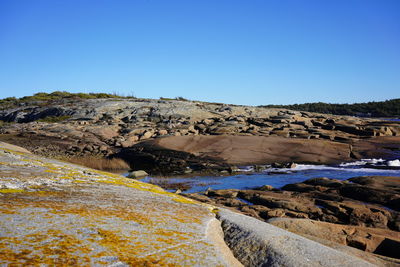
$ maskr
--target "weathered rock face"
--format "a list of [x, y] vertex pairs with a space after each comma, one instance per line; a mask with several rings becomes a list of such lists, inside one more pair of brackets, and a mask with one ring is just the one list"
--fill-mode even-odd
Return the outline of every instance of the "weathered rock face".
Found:
[[[394, 252], [400, 249], [399, 243], [400, 219], [399, 193], [400, 183], [399, 177], [393, 177], [372, 176], [364, 177], [350, 178], [351, 182], [325, 178], [312, 178], [301, 183], [285, 185], [281, 190], [266, 186], [260, 188], [256, 190], [209, 190], [202, 194], [196, 193], [187, 195], [196, 200], [215, 205], [227, 207], [258, 219], [270, 222], [271, 218], [283, 217], [297, 219], [308, 219], [327, 222], [319, 224], [319, 228], [315, 228], [315, 232], [304, 232], [315, 237], [364, 250], [369, 252], [391, 257], [397, 257]], [[284, 220], [279, 226], [292, 231], [296, 225], [288, 227]], [[339, 236], [329, 227], [345, 231]], [[303, 234], [302, 230], [293, 230], [293, 232]], [[303, 220], [307, 223], [311, 220]], [[323, 233], [329, 236], [324, 237]], [[338, 240], [333, 237], [337, 236]]]
[[50, 265], [141, 266], [171, 265], [190, 266], [196, 265], [211, 266], [240, 266], [223, 241], [219, 224], [209, 206], [201, 205], [183, 197], [165, 192], [161, 188], [130, 179], [24, 153], [16, 152], [2, 146], [0, 150], [0, 265], [35, 265], [46, 264]]
[[212, 159], [216, 162], [236, 165], [259, 164], [273, 163], [278, 162], [282, 163], [287, 162], [317, 162], [322, 164], [332, 163], [336, 163], [351, 159], [349, 145], [327, 141], [292, 139], [280, 137], [246, 136], [186, 136], [182, 137], [168, 137], [144, 143], [139, 144], [128, 150], [137, 149], [143, 149], [143, 147], [157, 147], [172, 151], [180, 151], [194, 155], [200, 158], [208, 157]]
[[375, 264], [369, 262], [353, 256], [349, 253], [343, 253], [326, 246], [322, 246], [317, 243], [305, 238], [289, 234], [272, 225], [263, 223], [255, 219], [225, 210], [221, 210], [218, 215], [225, 233], [225, 239], [228, 245], [232, 250], [235, 256], [246, 266], [346, 266], [375, 266], [376, 263], [382, 263], [378, 260], [368, 259]]
[[[334, 242], [338, 244], [351, 246], [371, 253], [375, 253], [384, 256], [395, 258], [399, 258], [398, 252], [400, 248], [400, 232], [383, 229], [370, 228], [358, 226], [353, 226], [343, 225], [305, 219], [274, 218], [267, 221], [270, 223], [281, 228], [308, 238], [312, 238], [313, 237]], [[400, 263], [400, 259], [396, 262]]]
[[[381, 121], [376, 119], [364, 119], [345, 116], [326, 115], [277, 109], [218, 104], [191, 101], [135, 99], [84, 99], [80, 100], [66, 100], [55, 102], [50, 106], [43, 106], [39, 103], [12, 109], [0, 110], [0, 120], [14, 122], [0, 127], [0, 140], [22, 146], [37, 154], [61, 157], [84, 157], [89, 155], [108, 156], [125, 149], [135, 147], [138, 143], [147, 142], [152, 143], [155, 138], [173, 136], [162, 142], [166, 149], [171, 146], [171, 142], [183, 143], [190, 139], [196, 144], [205, 146], [205, 149], [193, 149], [194, 156], [219, 157], [226, 163], [234, 160], [238, 161], [238, 148], [244, 152], [240, 160], [244, 162], [254, 161], [266, 164], [261, 160], [270, 159], [273, 155], [282, 154], [282, 160], [289, 158], [312, 163], [342, 161], [368, 157], [389, 157], [400, 149], [400, 124], [396, 122]], [[254, 150], [253, 146], [260, 143], [260, 140], [266, 140], [261, 149]], [[45, 122], [49, 118], [65, 118], [58, 122]], [[290, 156], [286, 150], [292, 154], [298, 149], [297, 156]], [[280, 146], [272, 145], [277, 139]], [[200, 140], [196, 136], [208, 137]], [[187, 148], [182, 148], [181, 152], [187, 152]], [[229, 136], [244, 137], [236, 139]], [[228, 158], [229, 150], [233, 156]], [[181, 137], [185, 141], [178, 141]], [[308, 151], [313, 153], [307, 156]]]
[[49, 107], [31, 106], [33, 107], [16, 108], [9, 110], [0, 112], [0, 120], [7, 122], [18, 122], [23, 123], [35, 121], [41, 119], [48, 117], [52, 117], [69, 116], [75, 114], [77, 111], [70, 109], [59, 106], [60, 107]]

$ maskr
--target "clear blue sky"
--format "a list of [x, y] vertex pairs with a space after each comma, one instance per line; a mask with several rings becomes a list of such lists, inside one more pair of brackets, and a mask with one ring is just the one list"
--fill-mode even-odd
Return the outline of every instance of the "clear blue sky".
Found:
[[72, 92], [115, 92], [149, 98], [182, 96], [190, 99], [251, 105], [270, 104], [284, 104], [320, 101], [338, 103], [347, 103], [383, 100], [400, 97], [400, 0], [184, 0], [180, 1], [168, 0], [63, 0], [0, 0], [0, 97], [29, 95], [42, 91], [66, 90]]

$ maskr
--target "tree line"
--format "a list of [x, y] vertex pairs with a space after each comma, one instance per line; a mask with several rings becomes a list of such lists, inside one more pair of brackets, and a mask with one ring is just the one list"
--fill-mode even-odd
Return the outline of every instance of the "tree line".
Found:
[[287, 105], [265, 105], [261, 107], [276, 108], [283, 108], [300, 111], [304, 111], [322, 113], [340, 115], [360, 116], [365, 117], [400, 117], [400, 98], [383, 101], [375, 102], [360, 103], [350, 104], [333, 104], [320, 102], [314, 103], [310, 103]]

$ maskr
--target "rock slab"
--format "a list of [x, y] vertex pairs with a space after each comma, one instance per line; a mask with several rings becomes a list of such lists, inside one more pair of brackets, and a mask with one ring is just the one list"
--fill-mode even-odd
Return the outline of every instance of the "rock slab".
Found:
[[29, 265], [122, 266], [233, 266], [238, 265], [223, 241], [222, 235], [215, 230], [215, 216], [210, 207], [167, 192], [158, 187], [120, 176], [93, 170], [0, 147], [0, 265], [9, 265], [24, 266]]
[[363, 260], [322, 245], [310, 240], [283, 230], [274, 226], [246, 216], [223, 209], [218, 214], [220, 220], [225, 234], [225, 240], [237, 259], [241, 261], [246, 266], [320, 266], [347, 266], [351, 267], [360, 266], [375, 266]]

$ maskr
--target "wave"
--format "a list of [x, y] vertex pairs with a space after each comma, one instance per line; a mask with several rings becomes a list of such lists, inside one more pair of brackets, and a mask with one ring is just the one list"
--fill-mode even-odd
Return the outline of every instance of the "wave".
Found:
[[393, 167], [400, 167], [400, 160], [398, 159], [396, 160], [388, 161], [387, 164], [388, 166]]
[[398, 170], [389, 169], [385, 169], [363, 168], [354, 168], [338, 167], [322, 165], [313, 165], [300, 164], [295, 167], [296, 168], [269, 169], [265, 171], [267, 172], [271, 171], [286, 172], [294, 172], [298, 171], [317, 170], [337, 171], [358, 172], [377, 173], [386, 172], [392, 173], [397, 173], [400, 171]]
[[393, 160], [375, 159], [360, 159], [362, 160], [348, 163], [343, 163], [338, 166], [344, 167], [355, 166], [363, 166], [367, 165], [369, 166], [386, 167], [384, 166], [391, 167], [400, 167], [400, 160], [398, 159]]
[[372, 165], [381, 164], [385, 162], [385, 160], [380, 158], [381, 159], [362, 159], [359, 161], [343, 163], [338, 166], [344, 167], [349, 166], [357, 166], [368, 165], [366, 164]]
[[[319, 165], [307, 164], [298, 164], [293, 168], [268, 168], [263, 172], [288, 172], [286, 173], [294, 172], [311, 170], [332, 171], [360, 172], [375, 173], [389, 172], [390, 173], [399, 173], [400, 169], [394, 168], [392, 167], [400, 167], [400, 161], [399, 159], [388, 161], [381, 159], [363, 159], [358, 161], [339, 164], [338, 166]], [[389, 167], [386, 170], [385, 167]]]
[[[371, 159], [363, 159], [356, 161], [352, 162], [348, 162], [342, 163], [336, 166], [328, 165], [299, 164], [292, 168], [273, 168], [268, 165], [263, 166], [266, 168], [261, 172], [267, 173], [271, 172], [284, 173], [312, 170], [340, 171], [357, 172], [366, 172], [371, 173], [386, 172], [395, 173], [400, 171], [397, 167], [400, 167], [400, 159], [390, 160], [386, 160], [381, 158], [377, 159], [373, 158]], [[255, 166], [241, 166], [238, 168], [240, 172], [252, 172], [256, 171]]]

